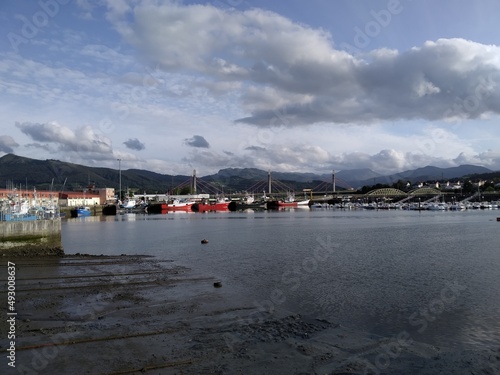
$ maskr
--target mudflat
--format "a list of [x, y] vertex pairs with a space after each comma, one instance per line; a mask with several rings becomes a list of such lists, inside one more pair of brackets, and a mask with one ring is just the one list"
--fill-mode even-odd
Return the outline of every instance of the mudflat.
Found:
[[[145, 256], [94, 256], [77, 254], [58, 257], [24, 257], [8, 259], [15, 266], [15, 309], [16, 315], [6, 315], [15, 318], [14, 331], [9, 323], [0, 325], [0, 343], [2, 351], [8, 353], [13, 340], [15, 344], [14, 363], [2, 355], [0, 373], [5, 374], [307, 374], [440, 374], [457, 373], [500, 374], [500, 348], [484, 349], [476, 352], [437, 347], [415, 341], [406, 331], [392, 337], [377, 337], [326, 321], [298, 315], [258, 310], [255, 306], [230, 299], [224, 292], [224, 280], [196, 275], [189, 269], [168, 261]], [[3, 286], [1, 296], [2, 306], [9, 307], [7, 295], [8, 276], [7, 260], [4, 256], [1, 278]], [[15, 340], [7, 339], [14, 332]]]

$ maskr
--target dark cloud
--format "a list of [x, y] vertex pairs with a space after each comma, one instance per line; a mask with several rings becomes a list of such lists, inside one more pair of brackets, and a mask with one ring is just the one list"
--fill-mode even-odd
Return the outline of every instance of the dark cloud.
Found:
[[15, 148], [19, 146], [11, 136], [5, 135], [1, 135], [0, 138], [0, 151], [2, 152], [9, 153], [13, 153]]
[[252, 151], [262, 151], [262, 152], [266, 151], [266, 148], [258, 146], [249, 146], [245, 148], [245, 150]]
[[128, 148], [134, 150], [140, 151], [145, 149], [145, 145], [136, 138], [132, 139], [130, 139], [125, 142], [123, 142], [126, 146]]
[[198, 135], [194, 135], [192, 138], [186, 139], [184, 141], [185, 144], [192, 147], [199, 148], [209, 148], [210, 146], [203, 136]]
[[101, 154], [108, 154], [112, 153], [112, 149], [110, 140], [94, 132], [90, 126], [81, 127], [74, 130], [54, 122], [46, 123], [36, 123], [26, 122], [22, 123], [16, 122], [15, 126], [19, 128], [22, 132], [32, 138], [34, 141], [52, 144], [58, 149], [62, 151], [68, 151]]

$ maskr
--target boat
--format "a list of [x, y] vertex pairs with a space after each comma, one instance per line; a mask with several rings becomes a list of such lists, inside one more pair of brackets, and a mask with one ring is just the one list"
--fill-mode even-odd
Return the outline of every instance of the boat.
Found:
[[191, 200], [187, 200], [171, 199], [166, 203], [165, 208], [166, 211], [191, 211], [191, 209], [192, 205], [197, 203]]
[[443, 211], [447, 209], [447, 206], [443, 203], [431, 203], [427, 205], [427, 210], [434, 211]]
[[228, 206], [229, 211], [234, 211], [250, 209], [266, 209], [266, 202], [264, 197], [263, 196], [262, 200], [256, 201], [253, 195], [249, 195], [248, 194], [243, 197], [244, 198], [238, 201], [236, 200], [230, 202]]
[[116, 215], [117, 211], [117, 206], [114, 204], [107, 204], [109, 205], [105, 205], [102, 209], [102, 214], [105, 215]]
[[204, 199], [200, 202], [195, 203], [191, 206], [191, 210], [195, 212], [218, 211], [228, 211], [228, 207], [230, 202], [224, 199], [224, 198], [220, 198], [215, 201], [206, 200]]
[[71, 217], [75, 218], [78, 217], [86, 217], [91, 216], [91, 211], [89, 207], [85, 206], [81, 206], [75, 208], [70, 211]]
[[457, 202], [452, 204], [451, 204], [449, 209], [452, 211], [461, 211], [466, 209], [466, 207], [463, 203], [459, 202]]
[[327, 203], [315, 202], [309, 205], [312, 208], [328, 208], [330, 205]]
[[128, 199], [124, 201], [123, 204], [120, 205], [120, 208], [127, 209], [131, 209], [136, 207], [137, 203], [135, 199]]
[[308, 199], [297, 201], [296, 202], [295, 197], [293, 194], [289, 194], [286, 198], [282, 200], [274, 201], [267, 202], [267, 208], [269, 209], [287, 207], [309, 207], [309, 204], [310, 200]]

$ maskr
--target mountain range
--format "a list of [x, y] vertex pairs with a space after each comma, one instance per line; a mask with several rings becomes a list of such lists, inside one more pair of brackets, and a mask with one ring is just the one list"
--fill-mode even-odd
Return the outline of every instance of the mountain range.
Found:
[[[164, 193], [178, 186], [188, 186], [192, 176], [180, 175], [167, 175], [144, 170], [135, 169], [119, 170], [108, 168], [85, 166], [51, 159], [45, 160], [40, 160], [23, 157], [12, 154], [6, 154], [0, 158], [0, 176], [4, 181], [6, 188], [15, 187], [30, 190], [34, 187], [40, 190], [53, 190], [57, 191], [68, 190], [79, 191], [93, 184], [96, 188], [109, 187], [118, 188], [121, 174], [122, 190], [127, 190], [151, 193]], [[500, 178], [500, 172], [494, 172], [485, 167], [470, 165], [463, 165], [458, 167], [444, 168], [429, 166], [385, 176], [368, 169], [343, 170], [335, 173], [336, 186], [340, 189], [358, 188], [380, 184], [391, 185], [399, 180], [408, 181], [412, 183], [431, 181], [440, 181], [472, 176], [479, 178], [482, 173]], [[244, 191], [262, 182], [265, 186], [269, 172], [254, 168], [225, 168], [214, 174], [198, 178], [198, 192], [203, 191], [204, 186], [216, 186], [224, 192]], [[295, 190], [320, 186], [332, 186], [332, 174], [277, 172], [271, 172], [273, 181], [280, 181], [283, 185]]]

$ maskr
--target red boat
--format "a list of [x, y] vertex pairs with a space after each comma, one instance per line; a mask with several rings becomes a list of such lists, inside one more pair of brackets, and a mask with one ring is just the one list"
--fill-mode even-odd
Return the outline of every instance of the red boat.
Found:
[[203, 200], [199, 203], [195, 203], [191, 206], [191, 210], [195, 212], [217, 211], [229, 211], [228, 207], [230, 202], [229, 201], [221, 200], [216, 201], [212, 202]]
[[181, 201], [177, 199], [174, 199], [169, 201], [166, 205], [165, 209], [168, 211], [184, 211], [189, 212], [195, 203], [194, 201]]
[[267, 204], [267, 208], [270, 209], [274, 209], [282, 207], [308, 207], [309, 202], [309, 198], [301, 201], [296, 201], [294, 195], [288, 195], [286, 199], [282, 200], [274, 201], [269, 201]]

